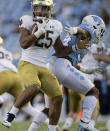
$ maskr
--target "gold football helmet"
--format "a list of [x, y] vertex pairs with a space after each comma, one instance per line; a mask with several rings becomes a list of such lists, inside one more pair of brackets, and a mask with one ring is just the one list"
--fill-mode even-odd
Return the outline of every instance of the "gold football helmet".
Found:
[[32, 0], [32, 11], [34, 19], [37, 19], [37, 17], [43, 17], [50, 18], [52, 16], [53, 12], [53, 0]]
[[1, 36], [0, 39], [0, 46], [3, 46], [3, 40]]

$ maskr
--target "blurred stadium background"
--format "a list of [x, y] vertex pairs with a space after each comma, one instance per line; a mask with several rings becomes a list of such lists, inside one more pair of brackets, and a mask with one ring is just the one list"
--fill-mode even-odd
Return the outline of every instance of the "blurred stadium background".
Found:
[[[110, 49], [110, 0], [54, 0], [55, 5], [54, 6], [54, 18], [55, 18], [59, 20], [65, 25], [68, 23], [74, 26], [78, 25], [84, 16], [88, 14], [92, 14], [101, 16], [104, 20], [106, 24], [107, 32], [105, 36], [105, 43]], [[29, 0], [0, 0], [0, 36], [2, 36], [4, 40], [4, 47], [13, 53], [14, 58], [14, 63], [16, 66], [21, 54], [21, 51], [19, 43], [19, 34], [20, 36], [19, 27], [19, 20], [21, 16], [25, 14], [30, 14], [31, 16], [31, 4]], [[101, 93], [100, 98], [100, 105], [101, 105], [99, 118], [97, 119], [100, 121], [104, 121], [110, 118], [110, 92], [110, 80], [100, 80], [100, 87], [98, 84], [97, 88], [99, 88]], [[37, 108], [42, 109], [44, 105], [44, 101], [43, 96], [44, 95], [40, 94], [33, 100], [33, 105], [36, 106], [36, 102], [40, 104], [37, 104]], [[67, 96], [68, 95], [65, 95], [61, 120], [65, 119], [69, 109], [64, 105], [68, 105]], [[2, 106], [0, 110], [0, 118], [2, 121], [2, 118], [9, 108], [12, 103], [4, 103], [6, 104]], [[18, 120], [31, 119], [23, 113], [19, 115]], [[65, 34], [64, 32], [62, 35], [62, 39], [64, 38]], [[6, 107], [5, 110], [3, 110], [5, 106]]]

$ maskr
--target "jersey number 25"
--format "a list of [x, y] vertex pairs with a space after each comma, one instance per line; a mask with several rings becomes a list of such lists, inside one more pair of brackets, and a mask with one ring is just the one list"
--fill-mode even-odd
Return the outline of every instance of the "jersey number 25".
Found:
[[38, 39], [35, 43], [35, 47], [36, 46], [43, 48], [44, 46], [44, 48], [48, 48], [52, 45], [53, 41], [51, 37], [50, 38], [50, 34], [53, 34], [55, 32], [48, 30], [47, 30], [45, 35], [45, 39], [49, 42], [45, 43], [42, 42], [41, 44], [39, 40]]

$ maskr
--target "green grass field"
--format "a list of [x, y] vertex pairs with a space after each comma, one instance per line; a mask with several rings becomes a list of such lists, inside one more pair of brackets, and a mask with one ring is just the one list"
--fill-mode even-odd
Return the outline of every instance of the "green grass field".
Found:
[[[30, 124], [30, 122], [28, 121], [23, 122], [25, 121], [21, 122], [13, 123], [12, 127], [9, 129], [5, 127], [2, 126], [4, 125], [0, 125], [0, 131], [27, 131]], [[106, 131], [105, 125], [106, 124], [101, 122], [96, 124], [96, 128], [100, 130], [101, 131]], [[70, 129], [69, 131], [77, 131], [77, 127], [78, 123], [74, 123]], [[47, 131], [47, 127], [44, 123], [38, 130], [39, 131]], [[63, 123], [60, 123], [59, 126], [61, 127]]]

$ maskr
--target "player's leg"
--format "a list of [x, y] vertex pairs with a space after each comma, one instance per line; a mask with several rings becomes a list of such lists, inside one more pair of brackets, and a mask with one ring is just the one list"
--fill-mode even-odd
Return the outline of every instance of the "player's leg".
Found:
[[67, 76], [63, 82], [64, 85], [69, 88], [70, 87], [75, 91], [79, 92], [83, 94], [85, 94], [86, 97], [85, 98], [83, 106], [83, 110], [82, 117], [81, 121], [80, 126], [85, 126], [86, 129], [86, 125], [87, 127], [89, 122], [90, 122], [92, 114], [96, 105], [98, 97], [98, 92], [97, 88], [95, 88], [93, 83], [89, 80], [88, 79], [85, 75], [70, 65], [67, 65], [67, 70], [68, 74]]
[[[93, 114], [93, 110], [95, 112], [97, 108], [94, 108], [94, 107], [96, 104], [97, 100], [94, 94], [90, 93], [92, 94], [86, 96], [85, 99], [83, 106], [83, 112], [81, 121], [79, 127], [78, 125], [78, 129], [79, 131], [83, 129], [85, 130], [88, 129], [90, 131], [90, 130], [97, 131], [98, 131], [98, 130], [94, 128], [95, 122], [93, 119], [94, 118], [91, 118], [91, 120], [90, 119], [90, 115], [92, 117], [92, 116]], [[97, 113], [95, 117], [95, 115], [93, 116], [96, 120], [97, 117]], [[87, 110], [87, 106], [88, 104], [88, 108]], [[85, 120], [89, 120], [88, 122]], [[90, 110], [91, 111], [88, 110], [89, 108]], [[91, 102], [93, 103], [90, 103]]]
[[[50, 104], [50, 100], [47, 95], [44, 95], [45, 103], [45, 108], [36, 116], [35, 116], [33, 121], [28, 130], [29, 131], [35, 131], [39, 128], [41, 124], [45, 122], [49, 117], [49, 112]], [[49, 123], [48, 121], [47, 126]]]
[[[53, 123], [57, 124], [59, 117], [61, 109], [62, 101], [62, 89], [61, 89], [57, 79], [56, 78], [50, 71], [48, 71], [47, 75], [45, 71], [45, 73], [41, 80], [42, 84], [41, 90], [42, 90], [47, 94], [50, 99], [50, 107], [49, 114], [50, 120], [50, 124], [55, 124]], [[54, 110], [55, 114], [53, 115], [52, 113]], [[54, 108], [55, 106], [55, 110]]]
[[[41, 90], [45, 93], [50, 97], [50, 102], [49, 117], [49, 121], [48, 130], [51, 131], [49, 130], [53, 131], [55, 130], [60, 116], [61, 111], [62, 99], [62, 92], [60, 88], [59, 84], [56, 78], [52, 73], [47, 70], [44, 74], [42, 78], [41, 76], [41, 80], [40, 78], [42, 85]], [[33, 124], [32, 124], [29, 129], [29, 131], [33, 131], [35, 130], [32, 130]], [[36, 126], [35, 131], [37, 127], [38, 127], [36, 123]], [[35, 121], [34, 124], [35, 126]], [[37, 118], [36, 120], [38, 120]]]
[[[61, 80], [62, 83], [65, 87], [70, 88], [75, 91], [78, 92], [82, 93], [82, 94], [86, 95], [86, 96], [83, 106], [83, 112], [82, 121], [84, 121], [86, 123], [90, 122], [92, 113], [93, 112], [96, 105], [97, 100], [98, 96], [98, 90], [95, 88], [93, 83], [82, 73], [73, 67], [69, 61], [65, 59], [61, 58], [56, 58], [58, 59], [54, 62], [54, 66], [53, 70], [52, 70], [55, 75], [60, 80]], [[88, 124], [87, 125], [88, 127]]]
[[99, 113], [100, 105], [99, 104], [99, 100], [98, 100], [95, 108], [92, 114], [91, 121], [89, 123], [90, 126], [93, 127], [95, 126]]
[[[7, 95], [3, 95], [4, 93], [9, 91], [11, 86], [11, 82], [12, 80], [10, 76], [8, 74], [9, 71], [2, 71], [4, 72], [0, 72], [0, 104], [2, 105], [7, 98]], [[10, 100], [10, 97], [9, 98]]]
[[[71, 90], [69, 90], [69, 95], [70, 107], [70, 111], [68, 115], [68, 118], [67, 118], [65, 123], [62, 128], [64, 131], [68, 130], [71, 125], [74, 121], [75, 120], [77, 119], [77, 116], [81, 108], [80, 105], [81, 107], [81, 103], [79, 102], [84, 101], [85, 98], [84, 95], [81, 94], [73, 91]], [[89, 123], [90, 127], [93, 127], [94, 128], [96, 122], [99, 112], [99, 107], [100, 109], [99, 105], [99, 101], [98, 100], [95, 108], [92, 114], [92, 115], [91, 119]]]
[[2, 71], [4, 72], [0, 72], [0, 95], [4, 93], [9, 91], [12, 84], [12, 80], [10, 76], [8, 74], [9, 71]]
[[[29, 87], [24, 90], [24, 88], [22, 92], [21, 91], [22, 89], [19, 91], [22, 93], [18, 96], [16, 101], [14, 105], [10, 111], [5, 122], [9, 122], [11, 126], [11, 123], [18, 112], [20, 108], [22, 108], [26, 103], [30, 101], [33, 96], [38, 92], [40, 88], [40, 84], [41, 84], [38, 78], [37, 71], [37, 69], [35, 72], [35, 68], [34, 65], [30, 64], [27, 62], [20, 62], [19, 66], [18, 67], [20, 77], [24, 82], [26, 86], [27, 86]], [[12, 92], [11, 91], [10, 89], [11, 94], [13, 91], [14, 91], [15, 94], [15, 90], [12, 89]], [[18, 95], [17, 92], [16, 95]], [[28, 71], [28, 76], [27, 74]]]
[[[10, 92], [15, 98], [16, 100], [22, 91], [23, 92], [25, 89], [23, 83], [20, 82], [22, 81], [18, 78], [20, 77], [15, 74], [13, 77], [14, 82], [13, 85], [13, 86]], [[40, 112], [38, 110], [32, 107], [30, 103], [26, 104], [25, 106], [23, 106], [22, 110], [29, 115], [33, 117], [34, 117], [34, 114], [38, 114]]]
[[78, 92], [82, 93], [82, 94], [86, 95], [86, 96], [83, 106], [83, 115], [82, 120], [86, 122], [89, 122], [91, 118], [92, 112], [93, 112], [97, 101], [98, 95], [98, 90], [95, 88], [93, 83], [82, 73], [73, 67], [69, 61], [65, 59], [61, 58], [57, 58], [57, 59], [54, 63], [53, 74], [54, 72], [55, 76], [57, 76], [59, 80], [62, 80], [62, 83], [65, 87], [70, 88], [75, 91]]
[[77, 116], [81, 108], [80, 104], [81, 104], [82, 95], [79, 93], [75, 92], [71, 90], [69, 90], [69, 97], [70, 111], [66, 120], [62, 128], [63, 131], [65, 131], [69, 129], [73, 122], [77, 120]]

